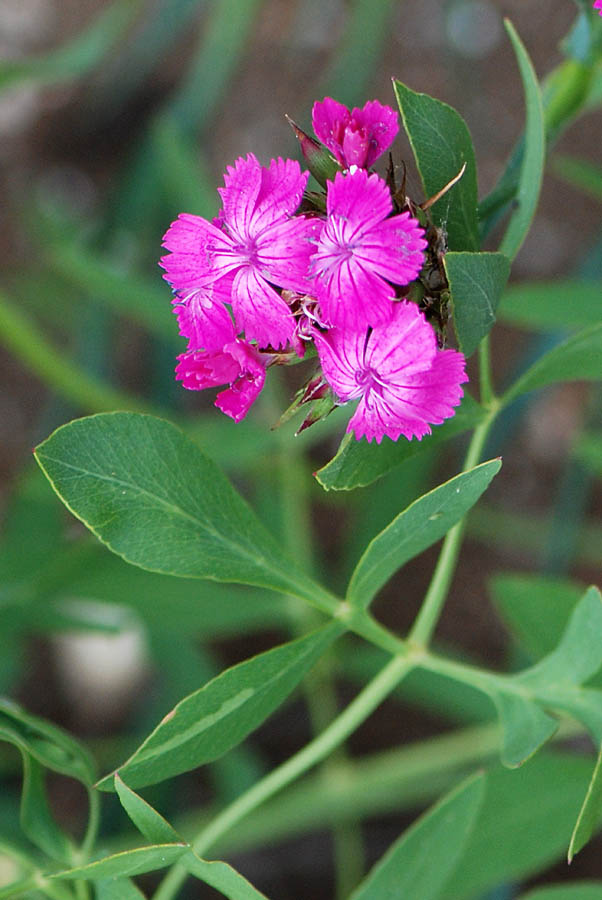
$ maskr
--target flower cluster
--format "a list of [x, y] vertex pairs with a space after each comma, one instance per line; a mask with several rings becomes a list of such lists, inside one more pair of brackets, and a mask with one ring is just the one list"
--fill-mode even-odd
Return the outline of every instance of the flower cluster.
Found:
[[419, 439], [453, 413], [462, 396], [461, 384], [467, 380], [461, 353], [440, 349], [436, 335], [417, 303], [404, 298], [423, 267], [426, 247], [425, 232], [408, 207], [400, 209], [389, 184], [369, 168], [389, 148], [399, 130], [395, 111], [373, 100], [351, 111], [330, 98], [313, 105], [314, 132], [323, 146], [296, 129], [327, 162], [332, 175], [325, 183], [326, 197], [306, 193], [308, 176], [296, 161], [277, 159], [264, 168], [252, 153], [228, 167], [220, 193], [222, 208], [214, 221], [182, 213], [163, 237], [168, 253], [160, 262], [174, 291], [174, 308], [182, 335], [188, 340], [188, 349], [178, 357], [176, 376], [186, 388], [195, 390], [225, 385], [215, 404], [237, 422], [243, 418], [262, 389], [268, 365], [305, 357], [308, 345], [315, 346], [322, 374], [313, 374], [302, 397], [312, 401], [330, 391], [334, 403], [360, 400], [346, 430], [380, 443], [383, 437]]
[[594, 0], [593, 7], [594, 9], [598, 11], [599, 15], [602, 16], [602, 0]]

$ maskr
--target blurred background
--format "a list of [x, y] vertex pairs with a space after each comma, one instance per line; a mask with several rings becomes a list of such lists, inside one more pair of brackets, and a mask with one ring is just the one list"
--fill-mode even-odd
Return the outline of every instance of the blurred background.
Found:
[[[181, 210], [212, 217], [226, 164], [252, 150], [265, 165], [273, 156], [296, 157], [297, 145], [284, 113], [310, 132], [312, 103], [328, 94], [352, 107], [373, 98], [394, 105], [391, 76], [449, 103], [464, 117], [474, 137], [481, 197], [493, 188], [524, 125], [522, 88], [502, 18], [512, 19], [542, 78], [565, 58], [560, 45], [578, 11], [573, 0], [447, 0], [0, 0], [0, 258], [0, 500], [6, 524], [0, 571], [24, 588], [17, 601], [8, 593], [0, 626], [0, 690], [88, 740], [105, 771], [174, 703], [224, 665], [271, 646], [288, 633], [275, 598], [257, 597], [245, 604], [245, 593], [166, 579], [132, 570], [91, 543], [34, 471], [30, 449], [59, 425], [79, 415], [115, 409], [145, 410], [182, 423], [226, 470], [274, 532], [287, 531], [287, 510], [276, 498], [289, 471], [300, 472], [314, 524], [314, 563], [336, 589], [369, 539], [413, 498], [458, 471], [464, 445], [418, 455], [379, 483], [350, 495], [325, 494], [310, 476], [336, 452], [347, 418], [336, 414], [293, 442], [292, 430], [270, 431], [299, 379], [296, 372], [271, 373], [274, 385], [245, 422], [235, 426], [211, 406], [213, 397], [184, 391], [173, 380], [174, 357], [184, 349], [158, 263], [164, 231]], [[599, 582], [602, 540], [599, 443], [587, 436], [600, 422], [601, 401], [591, 386], [570, 384], [531, 395], [502, 418], [488, 453], [504, 455], [504, 470], [470, 520], [468, 542], [438, 634], [443, 643], [497, 668], [525, 663], [489, 600], [491, 575], [502, 569]], [[600, 113], [591, 108], [557, 141], [548, 167], [539, 214], [512, 272], [516, 284], [577, 281], [595, 291], [602, 277], [601, 182], [584, 176], [600, 158]], [[217, 772], [177, 780], [173, 805], [199, 806], [229, 798], [308, 739], [301, 700], [262, 727], [252, 752], [227, 757]], [[271, 896], [298, 898], [299, 877], [309, 886], [303, 896], [332, 897], [329, 839], [321, 833], [245, 855], [243, 871]], [[473, 713], [444, 713], [435, 693], [390, 703], [351, 741], [353, 752], [373, 751], [432, 736]], [[534, 333], [502, 322], [493, 336], [494, 376], [500, 386], [563, 336], [552, 328]], [[436, 558], [434, 549], [413, 562], [384, 590], [375, 611], [401, 633], [411, 623]], [[387, 813], [365, 835], [370, 860], [398, 834], [406, 814]], [[0, 747], [0, 764], [7, 776], [5, 826], [10, 830], [20, 788], [17, 758]], [[408, 194], [424, 200], [408, 144], [400, 134], [393, 148], [396, 161], [408, 164]], [[571, 876], [599, 876], [599, 845], [592, 844], [573, 864]], [[55, 789], [67, 818], [80, 816], [81, 797], [58, 778]], [[116, 808], [106, 821], [107, 834], [120, 834]], [[308, 555], [303, 537], [291, 536], [292, 551]], [[188, 896], [213, 897], [214, 892], [197, 884]], [[341, 682], [341, 697], [348, 700], [358, 686]]]

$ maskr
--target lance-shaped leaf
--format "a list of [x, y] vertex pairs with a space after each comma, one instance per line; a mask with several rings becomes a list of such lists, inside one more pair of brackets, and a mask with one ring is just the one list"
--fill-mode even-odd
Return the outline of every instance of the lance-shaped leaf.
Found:
[[476, 775], [449, 794], [417, 821], [385, 854], [351, 896], [351, 900], [381, 900], [385, 898], [411, 898], [415, 900], [436, 900], [463, 853], [482, 801], [484, 790], [484, 776]]
[[110, 879], [97, 881], [95, 885], [96, 895], [96, 900], [145, 900], [145, 896], [136, 886], [133, 882], [126, 878], [112, 878]]
[[369, 443], [363, 440], [359, 441], [350, 433], [344, 437], [334, 458], [316, 473], [317, 480], [327, 490], [349, 490], [369, 485], [408, 459], [476, 426], [484, 417], [485, 411], [470, 395], [465, 394], [461, 404], [453, 416], [440, 425], [433, 428], [433, 433], [419, 440], [406, 441], [401, 439], [395, 442], [386, 437], [380, 444]]
[[[153, 784], [216, 759], [241, 741], [281, 704], [330, 644], [345, 628], [334, 622], [304, 637], [261, 654], [228, 669], [203, 687], [178, 703], [127, 761], [117, 770], [130, 787]], [[98, 787], [103, 790], [112, 790], [114, 786], [111, 774], [100, 781]]]
[[[187, 853], [180, 858], [179, 863], [185, 866], [191, 874], [220, 891], [231, 900], [265, 900], [265, 896], [252, 886], [244, 877], [228, 864], [221, 861], [208, 861], [201, 858], [190, 848]], [[128, 787], [116, 773], [115, 778], [115, 789], [124, 808], [135, 825], [147, 839], [157, 842], [183, 842], [173, 827], [152, 807], [142, 798]]]
[[453, 322], [460, 350], [468, 357], [476, 350], [480, 342], [490, 331], [496, 321], [496, 310], [510, 271], [510, 261], [502, 253], [462, 253], [448, 252], [443, 259], [452, 296], [453, 306]]
[[568, 862], [571, 863], [574, 856], [587, 844], [598, 825], [602, 816], [602, 748], [599, 753], [597, 761], [587, 792], [571, 837], [568, 852]]
[[128, 561], [147, 569], [177, 576], [210, 578], [220, 581], [236, 581], [293, 593], [332, 611], [337, 602], [290, 561], [216, 465], [200, 451], [198, 447], [173, 425], [151, 416], [129, 413], [112, 413], [93, 416], [71, 422], [56, 431], [36, 449], [37, 460], [63, 501], [105, 544]]
[[578, 380], [602, 380], [602, 322], [585, 329], [562, 343], [540, 358], [509, 390], [502, 400], [506, 404], [514, 400], [516, 396], [553, 383]]
[[95, 779], [95, 770], [94, 763], [86, 749], [65, 732], [42, 719], [26, 712], [17, 704], [9, 700], [0, 700], [0, 738], [13, 744], [30, 755], [45, 767], [53, 771], [75, 778], [87, 786], [91, 786]]
[[602, 304], [600, 300], [602, 293], [602, 282], [598, 281], [568, 281], [522, 283], [510, 285], [503, 294], [498, 310], [498, 320], [537, 331], [551, 331], [557, 329], [566, 329], [573, 330], [602, 321]]
[[578, 882], [564, 882], [561, 884], [541, 887], [520, 896], [519, 900], [599, 900], [602, 896], [602, 881], [580, 881]]
[[482, 464], [455, 477], [416, 500], [393, 520], [388, 527], [371, 541], [358, 563], [349, 583], [347, 598], [353, 604], [367, 607], [382, 585], [406, 562], [443, 537], [477, 501], [501, 466], [501, 461], [497, 459]]
[[145, 838], [154, 844], [165, 843], [182, 843], [181, 837], [164, 817], [141, 797], [129, 788], [120, 777], [117, 772], [114, 777], [114, 788], [124, 809], [133, 823]]
[[454, 178], [466, 164], [462, 177], [445, 195], [432, 206], [431, 213], [436, 224], [444, 227], [447, 233], [449, 249], [459, 251], [476, 251], [479, 247], [477, 216], [477, 184], [475, 155], [471, 137], [465, 122], [452, 107], [425, 94], [416, 93], [397, 80], [393, 82], [405, 130], [409, 138], [423, 186], [426, 198], [432, 197]]
[[526, 116], [524, 152], [522, 158], [517, 191], [515, 196], [516, 204], [499, 248], [511, 260], [515, 258], [529, 230], [538, 203], [542, 180], [545, 157], [545, 128], [543, 107], [539, 85], [531, 61], [525, 48], [511, 23], [507, 19], [505, 24], [517, 59], [525, 96]]
[[39, 762], [27, 753], [22, 750], [23, 764], [23, 786], [21, 799], [20, 816], [21, 827], [29, 839], [46, 854], [64, 864], [70, 864], [72, 848], [69, 840], [59, 827], [50, 809], [47, 796], [43, 769]]
[[89, 864], [56, 873], [48, 877], [58, 880], [102, 880], [112, 878], [131, 877], [170, 866], [180, 859], [188, 849], [188, 844], [174, 843], [142, 847], [121, 852], [96, 861]]

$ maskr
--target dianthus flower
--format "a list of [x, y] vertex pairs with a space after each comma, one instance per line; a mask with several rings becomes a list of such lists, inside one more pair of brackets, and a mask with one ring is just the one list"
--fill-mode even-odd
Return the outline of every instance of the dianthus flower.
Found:
[[366, 168], [372, 166], [376, 159], [391, 146], [398, 132], [397, 115], [393, 109], [376, 101], [368, 101], [363, 108], [355, 108], [350, 112], [348, 108], [331, 98], [326, 97], [323, 101], [314, 103], [312, 114], [312, 122], [315, 134], [328, 149], [344, 169], [354, 165]]
[[[293, 216], [301, 201], [309, 173], [302, 173], [296, 160], [272, 160], [268, 168], [263, 168], [251, 153], [245, 158], [239, 158], [224, 176], [225, 187], [218, 189], [224, 206], [216, 225], [196, 215], [183, 214], [170, 226], [164, 238], [164, 246], [172, 252], [161, 260], [167, 280], [187, 304], [196, 293], [206, 299], [209, 288], [231, 302], [237, 330], [245, 332], [247, 339], [256, 341], [260, 347], [284, 347], [293, 335], [295, 323], [289, 308], [273, 285], [304, 293], [309, 288], [307, 274], [309, 258], [314, 249], [314, 242], [322, 226], [320, 220]], [[198, 314], [212, 305], [200, 303]]]
[[391, 217], [392, 201], [387, 184], [377, 175], [358, 169], [345, 174], [337, 173], [333, 182], [327, 182], [327, 220], [311, 262], [314, 286], [323, 318], [333, 326], [357, 332], [382, 324], [392, 317], [395, 292], [391, 284], [406, 285], [416, 278], [423, 264], [424, 231], [407, 212]]
[[594, 9], [598, 11], [599, 15], [602, 16], [602, 0], [594, 0], [593, 7]]
[[205, 351], [190, 351], [179, 356], [176, 371], [176, 379], [181, 381], [184, 387], [191, 390], [199, 390], [229, 384], [228, 388], [218, 394], [214, 405], [237, 422], [242, 420], [262, 389], [265, 378], [265, 367], [256, 349], [243, 340], [234, 338], [224, 345], [222, 349], [212, 353]]
[[374, 438], [379, 444], [385, 435], [395, 441], [402, 435], [409, 439], [431, 433], [431, 424], [439, 424], [453, 414], [463, 395], [461, 384], [467, 380], [464, 356], [456, 350], [438, 350], [434, 331], [414, 303], [403, 301], [394, 304], [394, 312], [389, 322], [372, 330], [356, 331], [334, 328], [325, 333], [315, 330], [314, 337], [323, 372], [334, 393], [341, 403], [359, 398], [359, 403], [346, 429], [359, 439], [364, 435], [369, 442]]

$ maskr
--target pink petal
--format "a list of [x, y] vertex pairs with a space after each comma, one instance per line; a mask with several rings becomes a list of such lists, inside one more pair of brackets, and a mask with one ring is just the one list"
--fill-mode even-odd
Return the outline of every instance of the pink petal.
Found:
[[234, 327], [228, 309], [220, 302], [211, 300], [198, 294], [192, 296], [187, 302], [175, 304], [174, 311], [178, 318], [180, 334], [188, 339], [189, 343], [188, 350], [194, 350], [204, 349], [210, 352], [218, 351], [227, 343], [234, 340], [235, 336]]
[[356, 379], [356, 373], [363, 368], [363, 358], [366, 335], [365, 331], [347, 332], [334, 328], [325, 333], [314, 329], [312, 333], [324, 375], [339, 400], [345, 402], [361, 395], [362, 390]]
[[318, 253], [316, 261], [316, 279], [315, 286], [323, 318], [334, 326], [355, 332], [386, 323], [391, 317], [393, 310], [394, 291], [386, 282], [372, 273], [370, 269], [352, 256], [342, 256], [321, 273], [317, 268], [321, 260]]
[[351, 121], [364, 130], [368, 137], [369, 147], [364, 165], [367, 169], [372, 166], [378, 157], [390, 147], [398, 133], [399, 127], [397, 113], [390, 107], [382, 104], [376, 100], [366, 102], [363, 108], [354, 108], [351, 113]]
[[311, 292], [313, 285], [309, 271], [310, 265], [310, 258], [315, 251], [324, 223], [321, 219], [298, 216], [272, 225], [257, 241], [257, 267], [264, 272], [269, 280], [286, 289], [304, 293]]
[[225, 188], [217, 188], [222, 200], [224, 221], [230, 232], [243, 241], [253, 236], [253, 219], [256, 204], [262, 183], [262, 168], [258, 160], [253, 154], [249, 153], [246, 158], [239, 157], [232, 166], [228, 166], [224, 179]]
[[293, 214], [300, 205], [309, 175], [308, 171], [302, 173], [298, 161], [278, 159], [272, 159], [268, 168], [261, 168], [262, 177], [261, 186], [252, 216], [252, 234], [258, 235], [274, 223], [285, 219]]
[[219, 393], [214, 404], [221, 410], [237, 422], [244, 418], [263, 387], [265, 379], [265, 367], [261, 362], [256, 351], [248, 344], [242, 341], [236, 341], [223, 348], [237, 361], [239, 368], [239, 374], [228, 389]]
[[163, 246], [172, 252], [162, 258], [159, 263], [165, 271], [164, 277], [178, 293], [185, 296], [207, 285], [226, 274], [228, 270], [227, 262], [232, 253], [232, 239], [200, 216], [188, 214], [181, 214], [170, 226], [163, 239]]
[[327, 212], [329, 216], [337, 217], [344, 225], [342, 232], [346, 239], [352, 239], [358, 231], [362, 232], [385, 219], [392, 209], [392, 202], [389, 189], [383, 179], [374, 173], [369, 175], [364, 169], [359, 169], [351, 173], [337, 173], [333, 182], [327, 183]]
[[355, 166], [364, 167], [370, 151], [370, 138], [368, 133], [352, 119], [345, 130], [343, 141], [343, 153], [347, 167]]
[[347, 107], [331, 98], [327, 97], [321, 102], [315, 102], [312, 111], [312, 123], [314, 131], [319, 140], [324, 144], [341, 164], [345, 166], [345, 161], [342, 146], [345, 129], [350, 119], [350, 113]]
[[430, 369], [437, 353], [437, 343], [435, 333], [416, 304], [406, 301], [398, 301], [393, 304], [391, 320], [384, 326], [375, 328], [368, 341], [365, 356], [365, 366], [378, 372], [381, 377], [389, 383], [399, 383], [410, 375]]
[[235, 379], [240, 372], [240, 365], [231, 355], [222, 351], [215, 353], [208, 353], [204, 351], [194, 351], [179, 355], [176, 370], [176, 379], [182, 381], [183, 386], [190, 390], [199, 390], [229, 383]]
[[398, 285], [405, 285], [414, 280], [419, 274], [424, 262], [424, 249], [428, 243], [423, 237], [424, 231], [415, 219], [406, 212], [392, 217], [374, 226], [362, 237], [361, 245], [356, 252], [356, 256], [370, 266], [375, 273]]
[[248, 339], [257, 341], [260, 347], [272, 346], [275, 350], [286, 345], [294, 333], [295, 321], [288, 306], [270, 284], [249, 265], [240, 269], [235, 276], [232, 294], [232, 300], [237, 330], [244, 331]]

